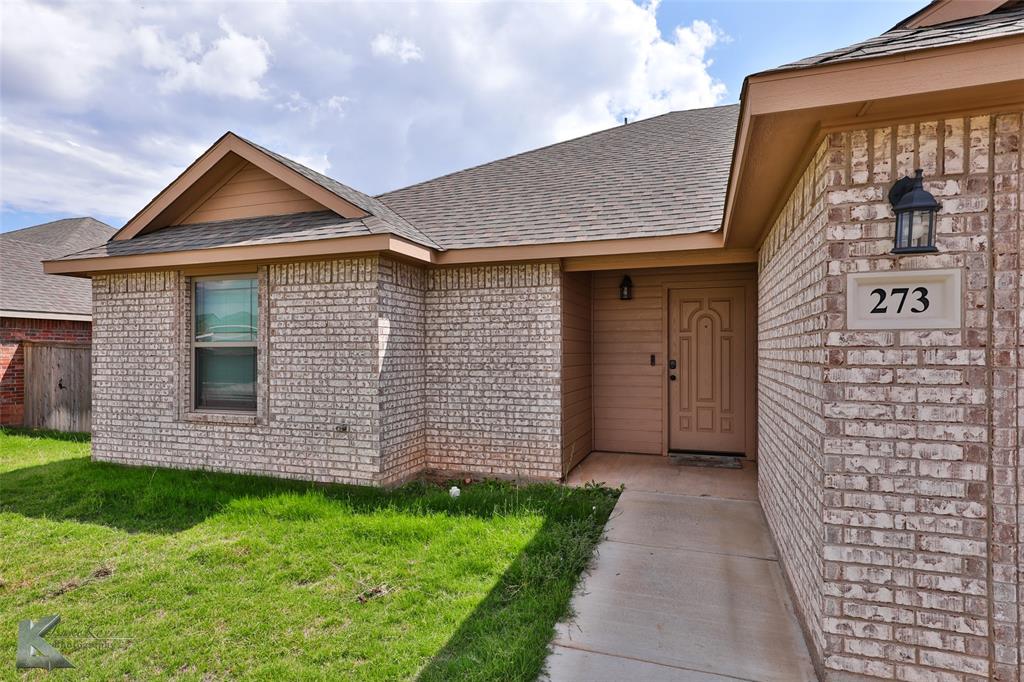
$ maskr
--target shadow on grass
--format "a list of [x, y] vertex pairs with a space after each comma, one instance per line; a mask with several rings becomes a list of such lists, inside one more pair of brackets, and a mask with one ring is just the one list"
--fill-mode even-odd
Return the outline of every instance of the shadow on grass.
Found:
[[497, 514], [537, 513], [549, 521], [568, 522], [587, 517], [594, 506], [616, 496], [612, 491], [572, 489], [548, 483], [516, 488], [510, 483], [488, 482], [472, 485], [472, 493], [453, 500], [442, 486], [416, 482], [391, 490], [361, 486], [318, 484], [265, 477], [196, 471], [134, 467], [90, 461], [89, 457], [78, 457], [13, 470], [0, 474], [0, 511], [17, 513], [28, 517], [94, 523], [131, 532], [172, 533], [184, 530], [219, 512], [237, 498], [263, 498], [290, 492], [316, 491], [328, 499], [343, 503], [359, 514], [387, 508], [416, 514], [435, 512], [489, 518]]
[[547, 518], [541, 528], [503, 574], [500, 580], [421, 671], [417, 682], [446, 682], [450, 680], [536, 680], [543, 668], [556, 623], [568, 615], [574, 589], [603, 533], [603, 528], [617, 495], [612, 494], [612, 502], [605, 511], [602, 504], [594, 507], [597, 517], [586, 524], [557, 522]]
[[552, 484], [518, 487], [505, 483], [482, 483], [468, 487], [459, 499], [452, 499], [444, 488], [419, 482], [394, 490], [335, 485], [317, 485], [296, 481], [204, 472], [131, 467], [93, 462], [85, 456], [18, 469], [0, 474], [0, 511], [31, 517], [99, 524], [129, 532], [174, 533], [191, 527], [223, 510], [238, 498], [267, 498], [287, 492], [315, 491], [358, 512], [391, 509], [416, 514], [436, 512], [485, 518], [522, 512], [544, 516], [542, 527], [506, 570], [497, 584], [420, 671], [419, 680], [534, 680], [541, 670], [555, 623], [565, 615], [577, 579], [587, 564], [617, 497], [617, 492], [604, 489], [571, 489]]

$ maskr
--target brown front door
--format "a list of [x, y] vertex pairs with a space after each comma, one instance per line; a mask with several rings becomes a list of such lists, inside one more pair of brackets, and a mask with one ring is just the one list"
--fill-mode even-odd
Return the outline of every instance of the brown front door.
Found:
[[[745, 451], [746, 415], [745, 377], [746, 373], [745, 292], [742, 287], [703, 287], [670, 290], [669, 341], [670, 376], [669, 387], [669, 446], [671, 450], [741, 453]], [[670, 367], [673, 360], [676, 364], [675, 370]]]

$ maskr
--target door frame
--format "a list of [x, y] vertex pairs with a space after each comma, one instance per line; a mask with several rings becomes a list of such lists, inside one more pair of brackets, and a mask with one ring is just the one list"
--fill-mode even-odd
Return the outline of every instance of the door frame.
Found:
[[671, 406], [667, 362], [669, 358], [670, 316], [670, 291], [701, 288], [743, 287], [746, 308], [744, 320], [747, 334], [744, 386], [746, 422], [743, 453], [748, 460], [756, 460], [757, 450], [757, 321], [756, 317], [757, 301], [756, 270], [715, 268], [701, 271], [680, 273], [679, 277], [664, 282], [662, 286], [663, 305], [662, 316], [663, 337], [661, 341], [661, 355], [665, 359], [662, 380], [662, 412], [664, 416], [662, 427], [662, 456], [668, 456], [670, 449], [670, 434]]

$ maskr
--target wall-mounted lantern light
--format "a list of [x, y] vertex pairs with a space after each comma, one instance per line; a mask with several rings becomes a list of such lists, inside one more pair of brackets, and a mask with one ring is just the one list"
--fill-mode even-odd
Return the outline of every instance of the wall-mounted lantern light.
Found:
[[936, 252], [935, 241], [935, 220], [939, 205], [934, 196], [923, 188], [923, 169], [917, 169], [914, 178], [908, 176], [900, 179], [891, 188], [888, 197], [896, 216], [895, 244], [892, 253], [899, 254]]
[[623, 278], [620, 284], [619, 291], [619, 296], [620, 300], [631, 300], [633, 297], [633, 285], [630, 277], [626, 274]]

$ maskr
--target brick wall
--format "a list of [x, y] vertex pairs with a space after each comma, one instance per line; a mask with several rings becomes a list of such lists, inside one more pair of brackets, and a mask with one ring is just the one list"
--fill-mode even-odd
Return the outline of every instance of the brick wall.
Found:
[[824, 198], [826, 151], [824, 144], [817, 151], [786, 206], [768, 234], [759, 255], [758, 302], [758, 424], [759, 496], [812, 646], [820, 659], [825, 644], [822, 630], [823, 522], [822, 482], [825, 429], [822, 409], [824, 389], [825, 283], [827, 252], [825, 244], [826, 208]]
[[96, 459], [130, 464], [216, 470], [335, 482], [374, 483], [379, 475], [379, 417], [377, 371], [376, 258], [273, 265], [261, 270], [262, 384], [258, 417], [191, 414], [189, 397], [190, 355], [188, 343], [191, 299], [188, 279], [175, 272], [137, 273], [98, 276], [94, 280], [93, 455]]
[[25, 357], [23, 342], [68, 342], [89, 344], [91, 336], [91, 323], [82, 321], [29, 319], [23, 318], [0, 317], [0, 426], [22, 426], [24, 417]]
[[378, 358], [380, 377], [382, 480], [388, 484], [414, 477], [426, 465], [426, 386], [424, 269], [386, 259], [380, 261], [379, 284], [380, 301]]
[[[817, 228], [824, 235], [828, 271], [824, 281], [825, 355], [823, 382], [823, 500], [822, 660], [830, 678], [854, 675], [903, 680], [1020, 680], [1022, 470], [1021, 465], [1021, 320], [1020, 211], [1021, 189], [1020, 112], [926, 120], [830, 133], [816, 159], [824, 168], [811, 174], [824, 179], [827, 220]], [[963, 327], [955, 330], [850, 331], [845, 328], [845, 289], [847, 272], [951, 268], [964, 271]], [[893, 218], [885, 196], [893, 181], [919, 167], [925, 170], [926, 186], [943, 204], [937, 225], [939, 254], [892, 257]], [[779, 520], [771, 482], [777, 479], [762, 449], [764, 504], [785, 559], [791, 533]], [[774, 286], [768, 278], [786, 257], [795, 269], [807, 254], [797, 250], [772, 256], [770, 238], [762, 255], [762, 317]], [[812, 589], [792, 562], [783, 561], [798, 596]], [[790, 374], [803, 372], [796, 342], [784, 347]], [[762, 362], [778, 360], [770, 338], [760, 339]], [[789, 203], [807, 205], [806, 187], [800, 186]], [[771, 368], [761, 370], [762, 380], [773, 381]], [[793, 221], [784, 214], [776, 233]], [[761, 385], [764, 398], [775, 384]], [[762, 426], [769, 419], [762, 402]]]
[[426, 339], [427, 375], [427, 443], [430, 468], [469, 472], [481, 475], [557, 479], [561, 476], [560, 409], [560, 277], [558, 263], [456, 267], [432, 270], [428, 273], [426, 294], [427, 316]]
[[94, 282], [94, 458], [122, 463], [251, 473], [334, 482], [392, 484], [416, 476], [423, 468], [484, 475], [553, 478], [560, 477], [560, 290], [557, 264], [445, 269], [430, 272], [392, 260], [371, 257], [264, 266], [260, 270], [260, 385], [256, 415], [212, 415], [191, 410], [191, 280], [174, 271], [97, 276]]

